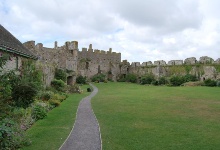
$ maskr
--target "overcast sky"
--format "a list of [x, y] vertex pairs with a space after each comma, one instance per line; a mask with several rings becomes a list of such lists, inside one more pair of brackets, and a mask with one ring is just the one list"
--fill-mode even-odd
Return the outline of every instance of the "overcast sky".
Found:
[[160, 60], [174, 60], [183, 59], [194, 56], [198, 59], [202, 56], [209, 56], [215, 59], [220, 58], [220, 0], [0, 0], [0, 23], [22, 42], [33, 40], [37, 43], [43, 43], [45, 47], [54, 47], [54, 41], [58, 41], [58, 46], [64, 45], [65, 41], [72, 41], [77, 40], [79, 43], [79, 49], [86, 47], [91, 43], [94, 49], [107, 50], [111, 47], [114, 51], [122, 53], [122, 59], [126, 59], [131, 62], [140, 62]]

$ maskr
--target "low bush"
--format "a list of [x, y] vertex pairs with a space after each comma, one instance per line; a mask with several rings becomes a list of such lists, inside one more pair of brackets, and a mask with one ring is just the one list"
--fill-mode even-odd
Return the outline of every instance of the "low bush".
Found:
[[155, 80], [150, 83], [156, 86], [159, 85], [159, 82], [156, 80]]
[[65, 82], [61, 80], [60, 80], [55, 79], [51, 81], [51, 86], [55, 88], [57, 91], [64, 92], [66, 87]]
[[136, 83], [137, 81], [137, 75], [133, 74], [127, 74], [125, 80], [126, 78], [126, 82]]
[[61, 94], [55, 94], [50, 98], [53, 100], [59, 100], [60, 102], [64, 101], [67, 97], [67, 95]]
[[126, 82], [126, 78], [120, 78], [116, 81], [121, 82]]
[[197, 79], [196, 75], [194, 75], [188, 74], [184, 76], [185, 83], [186, 82], [191, 82], [189, 81], [195, 82], [193, 81], [198, 81], [198, 77]]
[[30, 141], [25, 135], [24, 131], [20, 129], [20, 128], [19, 124], [18, 124], [11, 119], [7, 118], [6, 118], [0, 121], [0, 149], [3, 150], [13, 150], [21, 148], [23, 146], [25, 146], [30, 145]]
[[100, 82], [104, 82], [105, 80], [105, 75], [103, 74], [96, 74], [98, 75], [94, 75], [91, 79], [92, 82], [96, 82], [96, 81]]
[[84, 77], [81, 75], [76, 78], [76, 83], [81, 84], [86, 84], [86, 77]]
[[43, 106], [39, 105], [34, 105], [36, 106], [33, 106], [32, 112], [32, 116], [36, 121], [42, 119], [47, 116], [47, 112], [45, 108]]
[[209, 79], [208, 79], [204, 81], [204, 85], [207, 86], [213, 87], [217, 85], [217, 81]]
[[79, 85], [75, 84], [75, 85], [68, 86], [68, 93], [82, 93], [82, 91]]
[[204, 83], [201, 81], [196, 81], [194, 82], [187, 82], [182, 85], [184, 86], [202, 86]]
[[87, 88], [87, 92], [91, 92], [93, 90], [91, 88]]
[[219, 88], [220, 86], [220, 80], [218, 80], [216, 84]]
[[28, 129], [34, 124], [35, 120], [32, 116], [32, 107], [29, 107], [25, 109], [23, 108], [18, 108], [14, 109], [13, 115], [14, 113], [13, 117], [16, 117], [17, 122], [20, 122], [20, 127], [22, 130], [26, 130]]
[[183, 84], [184, 82], [185, 84], [185, 78], [183, 76], [175, 75], [170, 78], [170, 82], [172, 86], [179, 86]]
[[21, 82], [21, 84], [14, 86], [12, 93], [12, 98], [16, 106], [19, 107], [27, 108], [30, 104], [34, 102], [34, 98], [37, 94], [37, 90], [34, 85], [33, 87], [31, 84], [22, 84]]
[[158, 80], [158, 85], [164, 85], [168, 83], [168, 82], [165, 77], [159, 77]]
[[49, 104], [53, 106], [53, 107], [57, 107], [62, 103], [58, 100], [51, 99], [50, 101], [49, 99]]
[[54, 94], [54, 92], [50, 91], [41, 91], [43, 92], [39, 92], [37, 97], [39, 97], [37, 98], [44, 101], [48, 101], [50, 98], [51, 100], [51, 98]]
[[[155, 79], [154, 75], [152, 74], [148, 74], [146, 75], [141, 77], [141, 81], [140, 82], [142, 85], [147, 84], [149, 84], [154, 83]], [[155, 83], [156, 83], [156, 82], [155, 81]]]

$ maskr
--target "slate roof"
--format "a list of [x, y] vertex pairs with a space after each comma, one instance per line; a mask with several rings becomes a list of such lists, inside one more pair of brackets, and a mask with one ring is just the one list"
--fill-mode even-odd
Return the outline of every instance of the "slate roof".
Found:
[[37, 57], [32, 53], [16, 38], [0, 24], [0, 50], [1, 50], [12, 53], [25, 57], [35, 59], [37, 59]]

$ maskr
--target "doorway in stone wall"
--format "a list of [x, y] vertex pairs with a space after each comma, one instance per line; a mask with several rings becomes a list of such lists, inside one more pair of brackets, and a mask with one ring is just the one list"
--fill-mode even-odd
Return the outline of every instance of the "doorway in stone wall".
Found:
[[100, 65], [98, 65], [98, 74], [102, 73], [101, 72]]
[[67, 85], [73, 85], [73, 76], [68, 76], [67, 79]]

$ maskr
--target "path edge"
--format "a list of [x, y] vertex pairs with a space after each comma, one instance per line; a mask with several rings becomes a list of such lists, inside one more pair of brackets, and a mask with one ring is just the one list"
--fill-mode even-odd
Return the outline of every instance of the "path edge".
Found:
[[[76, 113], [75, 120], [74, 124], [69, 134], [63, 143], [60, 147], [59, 150], [61, 150], [61, 149], [67, 141], [71, 134], [74, 129], [75, 125], [78, 115], [78, 111], [80, 103], [84, 100], [84, 98], [88, 97], [89, 95], [85, 97], [81, 99], [81, 100], [78, 105]], [[95, 95], [90, 99], [90, 101], [91, 109], [98, 125], [99, 135], [100, 140], [101, 150], [102, 150], [102, 143], [101, 132], [99, 123], [97, 118], [92, 108], [91, 99], [92, 101], [92, 99]], [[97, 94], [98, 92], [98, 88], [92, 84], [90, 82], [89, 85], [93, 87], [94, 90], [94, 87], [97, 88]], [[90, 96], [92, 94], [91, 92]]]
[[75, 117], [75, 120], [72, 128], [69, 134], [63, 143], [60, 147], [59, 150], [61, 150], [61, 149], [67, 141], [71, 134], [74, 129], [77, 117], [78, 117], [78, 111], [80, 103], [82, 102], [84, 98], [82, 98], [79, 103], [77, 109]]
[[[92, 102], [92, 97], [90, 101], [92, 111], [95, 118], [97, 122], [99, 131], [100, 142], [101, 146], [101, 150], [102, 150], [102, 142], [101, 131], [99, 123], [97, 118], [93, 110], [91, 100]], [[94, 89], [94, 87], [98, 89], [97, 90], [99, 89], [98, 88], [92, 84], [90, 82], [89, 85], [93, 87]], [[96, 92], [98, 93], [98, 91]]]

